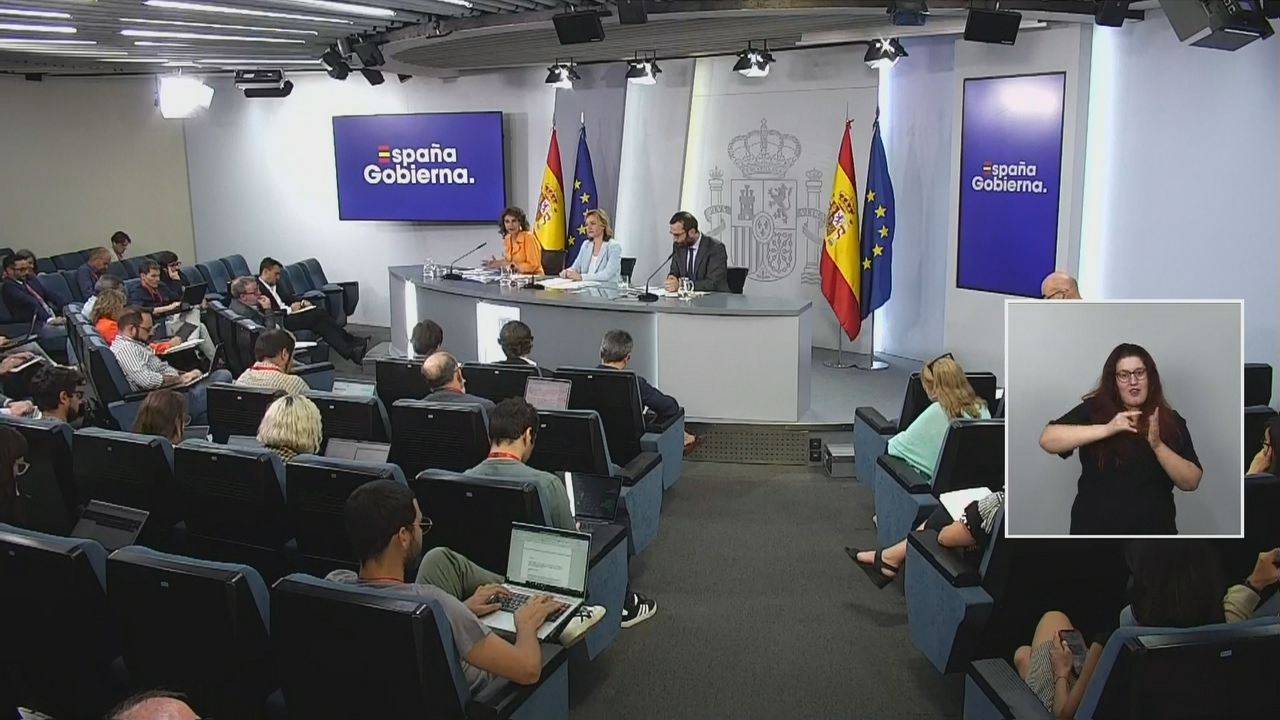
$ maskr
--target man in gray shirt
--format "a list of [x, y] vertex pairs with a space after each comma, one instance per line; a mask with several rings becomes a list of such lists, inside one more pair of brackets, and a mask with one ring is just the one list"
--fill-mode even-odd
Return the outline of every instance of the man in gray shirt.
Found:
[[465, 393], [465, 384], [459, 364], [455, 357], [446, 351], [441, 350], [434, 353], [425, 360], [422, 367], [422, 373], [431, 392], [424, 400], [435, 402], [470, 404], [479, 405], [483, 410], [487, 420], [495, 408], [495, 403], [487, 398], [472, 395]]
[[517, 397], [504, 400], [489, 413], [489, 434], [491, 449], [488, 458], [465, 474], [530, 481], [536, 485], [540, 500], [552, 527], [567, 530], [577, 530], [577, 523], [571, 510], [566, 488], [563, 482], [553, 474], [530, 467], [525, 464], [531, 455], [538, 428], [538, 417], [536, 409], [522, 398]]
[[[500, 610], [500, 605], [492, 600], [509, 592], [498, 584], [480, 584], [464, 602], [439, 586], [404, 582], [406, 565], [416, 559], [422, 552], [424, 526], [430, 528], [430, 521], [424, 518], [412, 491], [404, 484], [389, 480], [379, 480], [361, 486], [351, 494], [344, 505], [344, 520], [352, 547], [360, 561], [359, 573], [338, 569], [327, 576], [326, 580], [346, 584], [357, 584], [416, 599], [433, 600], [439, 604], [451, 629], [459, 660], [472, 693], [478, 692], [496, 677], [524, 685], [534, 684], [540, 679], [542, 656], [537, 631], [558, 604], [547, 596], [536, 596], [515, 612], [516, 641], [513, 645], [491, 631], [477, 617]], [[424, 567], [429, 559], [437, 566], [463, 559], [455, 554], [451, 557], [433, 550], [423, 561]]]

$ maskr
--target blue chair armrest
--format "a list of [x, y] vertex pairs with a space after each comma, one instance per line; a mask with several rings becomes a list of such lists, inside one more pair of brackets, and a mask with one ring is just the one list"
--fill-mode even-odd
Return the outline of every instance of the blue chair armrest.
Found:
[[898, 433], [897, 422], [887, 419], [877, 410], [872, 407], [866, 406], [864, 407], [859, 407], [855, 409], [855, 418], [864, 422], [878, 434], [883, 435], [892, 435]]
[[655, 452], [641, 452], [629, 463], [624, 467], [619, 468], [617, 475], [623, 476], [624, 486], [633, 486], [642, 479], [661, 462], [661, 456]]
[[664, 432], [674, 425], [678, 421], [685, 417], [685, 412], [682, 407], [679, 413], [664, 422], [655, 422], [647, 424], [645, 432], [647, 433], [660, 434]]
[[360, 289], [357, 281], [345, 281], [334, 284], [341, 288], [344, 294], [344, 309], [347, 316], [353, 315], [360, 299]]
[[926, 561], [944, 578], [954, 587], [971, 587], [978, 586], [981, 580], [978, 570], [966, 561], [960, 551], [942, 546], [938, 543], [938, 532], [931, 530], [914, 531], [907, 537], [910, 547], [915, 548]]
[[926, 494], [931, 492], [932, 486], [929, 480], [925, 479], [920, 473], [904, 460], [895, 456], [884, 454], [877, 459], [877, 463], [907, 492], [911, 494]]
[[[1026, 684], [1011, 665], [1002, 659], [982, 659], [972, 663], [966, 676], [965, 697], [964, 703], [966, 720], [989, 715], [972, 712], [971, 708], [986, 706], [995, 710], [999, 717], [1011, 720], [1053, 720], [1052, 714]], [[972, 692], [978, 692], [982, 697], [970, 698]]]
[[[568, 652], [556, 645], [542, 644], [540, 648], [542, 652], [542, 669], [539, 681], [536, 685], [523, 686], [504, 680], [493, 681], [479, 693], [473, 696], [466, 708], [467, 720], [510, 720], [526, 701], [549, 682], [565, 682], [564, 690], [567, 694], [567, 675], [556, 672], [566, 667]], [[548, 686], [548, 690], [557, 690]]]

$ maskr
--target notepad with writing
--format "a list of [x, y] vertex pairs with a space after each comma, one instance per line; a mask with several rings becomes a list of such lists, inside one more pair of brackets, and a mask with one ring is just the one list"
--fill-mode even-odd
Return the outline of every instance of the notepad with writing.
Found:
[[989, 495], [992, 491], [984, 486], [969, 488], [947, 492], [940, 495], [939, 500], [954, 520], [959, 521], [963, 518], [965, 509], [969, 504]]

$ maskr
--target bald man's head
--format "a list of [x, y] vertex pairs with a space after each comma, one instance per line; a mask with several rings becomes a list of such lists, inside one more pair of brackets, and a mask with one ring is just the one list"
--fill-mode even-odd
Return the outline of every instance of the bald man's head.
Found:
[[111, 720], [200, 720], [199, 716], [185, 703], [180, 695], [161, 691], [155, 691], [137, 695], [125, 701], [109, 715]]
[[451, 389], [463, 392], [460, 367], [456, 359], [451, 353], [444, 351], [438, 351], [429, 356], [424, 362], [422, 368], [422, 373], [429, 387], [433, 391], [444, 389]]
[[1043, 299], [1058, 300], [1064, 299], [1071, 300], [1077, 300], [1081, 299], [1076, 279], [1064, 272], [1056, 271], [1046, 277], [1042, 283], [1041, 289]]

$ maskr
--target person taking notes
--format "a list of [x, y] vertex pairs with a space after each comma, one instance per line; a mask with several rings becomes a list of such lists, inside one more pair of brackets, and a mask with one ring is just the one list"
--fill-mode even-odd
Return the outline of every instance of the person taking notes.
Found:
[[584, 225], [591, 244], [580, 248], [572, 266], [561, 273], [562, 277], [579, 281], [591, 281], [605, 283], [616, 282], [621, 275], [621, 247], [618, 243], [612, 242], [613, 232], [608, 214], [602, 209], [591, 209], [584, 214]]

